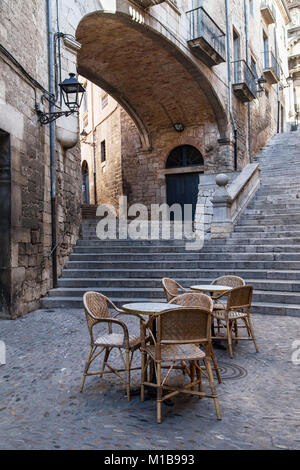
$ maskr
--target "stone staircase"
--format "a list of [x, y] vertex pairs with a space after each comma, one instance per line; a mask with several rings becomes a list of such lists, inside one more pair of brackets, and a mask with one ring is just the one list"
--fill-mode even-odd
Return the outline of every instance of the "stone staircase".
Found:
[[253, 311], [258, 313], [300, 316], [300, 132], [277, 134], [258, 156], [256, 160], [260, 162], [262, 186], [242, 216], [230, 238], [226, 240], [216, 239], [207, 241], [200, 252], [186, 252], [184, 241], [134, 241], [130, 240], [102, 241], [96, 238], [96, 220], [84, 220], [83, 225], [83, 236], [78, 242], [58, 282], [58, 288], [51, 290], [48, 297], [42, 299], [43, 308], [53, 308], [57, 307], [72, 308], [81, 307], [83, 293], [88, 290], [95, 290], [103, 293], [120, 305], [129, 301], [164, 300], [161, 284], [161, 278], [167, 276], [175, 279], [186, 287], [196, 283], [208, 283], [225, 273], [239, 275], [255, 287]]

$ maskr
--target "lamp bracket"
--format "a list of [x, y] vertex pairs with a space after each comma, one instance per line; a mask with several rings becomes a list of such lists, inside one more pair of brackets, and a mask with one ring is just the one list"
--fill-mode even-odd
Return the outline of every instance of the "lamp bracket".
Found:
[[63, 116], [67, 116], [66, 117], [79, 112], [76, 110], [62, 111], [50, 113], [41, 113], [37, 108], [37, 111], [39, 115], [39, 119], [38, 119], [41, 125], [46, 125], [54, 121]]

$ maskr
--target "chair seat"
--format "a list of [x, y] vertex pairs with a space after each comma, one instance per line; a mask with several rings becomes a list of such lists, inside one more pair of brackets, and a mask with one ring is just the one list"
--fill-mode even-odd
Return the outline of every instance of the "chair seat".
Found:
[[[230, 311], [228, 315], [228, 317], [230, 320], [234, 319], [243, 318], [247, 317], [247, 313], [235, 311]], [[226, 309], [221, 309], [219, 310], [214, 310], [213, 312], [213, 316], [218, 319], [226, 319]]]
[[[193, 344], [182, 344], [180, 345], [162, 345], [161, 350], [161, 360], [164, 362], [186, 360], [199, 360], [205, 358], [205, 354], [197, 345]], [[145, 350], [154, 360], [156, 359], [155, 352], [155, 346], [146, 346]]]
[[[123, 347], [124, 343], [124, 336], [123, 334], [111, 333], [113, 334], [108, 334], [100, 336], [95, 340], [94, 344], [98, 346], [119, 347]], [[140, 346], [141, 340], [140, 342], [140, 337], [133, 335], [129, 335], [129, 347], [134, 349]]]
[[213, 307], [213, 310], [225, 310], [226, 308], [226, 304], [224, 303], [215, 303]]

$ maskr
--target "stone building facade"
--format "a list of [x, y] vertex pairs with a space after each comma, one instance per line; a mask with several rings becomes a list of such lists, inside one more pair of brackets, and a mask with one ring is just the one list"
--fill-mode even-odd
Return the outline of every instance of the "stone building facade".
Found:
[[[83, 153], [89, 151], [84, 172], [90, 176], [83, 181], [89, 186], [88, 201], [115, 203], [120, 194], [129, 195], [129, 202], [158, 203], [167, 201], [167, 180], [176, 177], [195, 183], [194, 174], [229, 172], [243, 168], [278, 128], [278, 115], [283, 123], [285, 112], [284, 88], [280, 91], [279, 83], [288, 76], [284, 44], [289, 16], [284, 0], [269, 1], [263, 9], [260, 0], [205, 0], [201, 2], [189, 0], [166, 1], [150, 0], [45, 0], [39, 2], [2, 0], [0, 4], [0, 100], [1, 198], [3, 202], [1, 243], [1, 316], [14, 318], [39, 306], [39, 300], [55, 282], [79, 234], [83, 175], [80, 163], [79, 130], [76, 116], [62, 117], [50, 126], [41, 126], [38, 119], [42, 112], [49, 112], [49, 101], [55, 101], [54, 110], [64, 109], [58, 93], [58, 83], [74, 71], [98, 87], [99, 99], [108, 100], [99, 118], [93, 117], [91, 127], [81, 125], [82, 139], [91, 144], [82, 144]], [[265, 91], [256, 99], [256, 75], [266, 77]], [[176, 148], [171, 163], [167, 163], [170, 153]], [[49, 81], [54, 87], [49, 98]], [[56, 254], [49, 253], [59, 243]], [[106, 145], [103, 161], [103, 144], [104, 140]], [[188, 164], [181, 168], [179, 160]], [[228, 69], [232, 79], [228, 83]], [[230, 47], [226, 50], [227, 37]]]
[[[140, 41], [126, 27], [122, 36], [127, 42], [122, 49], [112, 35], [120, 35], [120, 25], [117, 20], [114, 29], [111, 23], [92, 16], [83, 19], [79, 26], [77, 36], [82, 45], [79, 55], [79, 67], [86, 77], [92, 79], [94, 92], [94, 105], [90, 102], [81, 119], [81, 129], [87, 133], [86, 140], [93, 141], [94, 147], [82, 144], [82, 159], [90, 162], [89, 201], [95, 203], [94, 181], [98, 181], [96, 203], [109, 203], [116, 205], [116, 196], [127, 195], [130, 203], [140, 202], [148, 205], [168, 201], [167, 175], [188, 172], [196, 172], [207, 174], [240, 170], [249, 163], [275, 132], [284, 131], [290, 118], [290, 99], [286, 80], [289, 75], [287, 56], [287, 29], [290, 19], [286, 3], [281, 1], [237, 0], [228, 2], [228, 27], [226, 23], [226, 2], [218, 0], [210, 1], [195, 1], [161, 2], [144, 10], [137, 10], [142, 16], [140, 22], [159, 23], [160, 27], [168, 19], [168, 27], [181, 41], [184, 37], [190, 53], [204, 76], [203, 81], [209, 81], [213, 89], [203, 91], [194, 80], [194, 71], [188, 76], [180, 69], [186, 57], [179, 57], [177, 61], [161, 51], [168, 47], [161, 38], [159, 46], [148, 43], [145, 37]], [[166, 168], [168, 158], [173, 149], [181, 146], [192, 146], [200, 152], [203, 158], [203, 164], [193, 168], [171, 169]], [[204, 47], [200, 40], [189, 41], [192, 28], [200, 20], [203, 28], [218, 30], [222, 38], [221, 44], [215, 45], [210, 37], [204, 38], [211, 45]], [[114, 103], [114, 114], [110, 115], [111, 107], [101, 111], [100, 94], [109, 92], [108, 102]], [[202, 50], [206, 48], [209, 55], [214, 47], [221, 55], [213, 65], [207, 65], [207, 56]], [[97, 47], [97, 65], [91, 73], [92, 51], [100, 37]], [[106, 144], [106, 163], [101, 162], [101, 143], [104, 139]], [[184, 132], [175, 132], [174, 123], [183, 123]], [[261, 77], [267, 80], [260, 91], [256, 80]], [[236, 166], [234, 161], [235, 129], [237, 136]], [[228, 57], [230, 61], [231, 86], [228, 82]], [[145, 120], [141, 123], [141, 114], [136, 117], [136, 109], [145, 114]], [[227, 32], [229, 37], [229, 57], [226, 53]], [[113, 76], [116, 80], [116, 89], [108, 79]], [[213, 100], [212, 94], [218, 97], [219, 108]], [[139, 42], [132, 48], [133, 39]], [[94, 133], [90, 126], [94, 121]], [[88, 115], [88, 126], [84, 126]], [[102, 27], [99, 34], [98, 23]], [[122, 87], [122, 94], [117, 87]]]
[[293, 84], [290, 91], [290, 102], [291, 100], [290, 119], [293, 125], [298, 125], [300, 118], [300, 0], [289, 0], [288, 5], [292, 21], [291, 22], [288, 29], [288, 38], [289, 42], [288, 47], [288, 51], [289, 69], [290, 75], [293, 79]]

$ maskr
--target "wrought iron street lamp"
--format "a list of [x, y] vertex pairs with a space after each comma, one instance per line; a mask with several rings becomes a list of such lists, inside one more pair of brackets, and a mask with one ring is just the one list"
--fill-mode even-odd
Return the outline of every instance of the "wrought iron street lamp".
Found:
[[39, 121], [42, 125], [49, 124], [57, 119], [62, 116], [68, 116], [78, 112], [85, 92], [86, 92], [85, 88], [78, 82], [74, 73], [70, 73], [68, 78], [61, 83], [59, 85], [63, 98], [64, 102], [68, 109], [64, 111], [56, 111], [48, 113], [43, 112], [38, 108], [36, 108], [39, 115]]
[[265, 91], [264, 84], [265, 86], [266, 80], [262, 75], [261, 77], [257, 78], [257, 82], [258, 86], [257, 93], [261, 93]]

